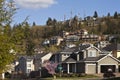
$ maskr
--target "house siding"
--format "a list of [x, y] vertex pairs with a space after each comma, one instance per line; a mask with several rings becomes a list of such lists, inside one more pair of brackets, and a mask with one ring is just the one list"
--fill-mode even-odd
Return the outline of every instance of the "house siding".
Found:
[[98, 64], [118, 64], [118, 62], [113, 59], [109, 56], [107, 56], [107, 57], [98, 62]]
[[82, 54], [84, 54], [84, 58], [88, 57], [87, 56], [87, 51], [83, 51], [85, 52]]
[[42, 64], [45, 60], [49, 60], [52, 55], [52, 53], [48, 53], [50, 54], [47, 54], [41, 58], [41, 59]]
[[89, 51], [95, 51], [96, 53], [96, 57], [99, 56], [99, 51], [96, 49], [92, 47], [93, 48], [88, 49], [87, 52], [88, 53], [87, 56], [88, 58]]
[[119, 58], [120, 56], [120, 51], [118, 51], [117, 54], [117, 58]]
[[101, 73], [101, 66], [104, 65], [115, 65], [115, 72], [118, 72], [118, 63], [119, 65], [118, 61], [115, 60], [109, 56], [107, 56], [107, 57], [98, 62], [98, 73]]
[[61, 59], [62, 57], [61, 61], [63, 61], [69, 57], [71, 55], [67, 54], [62, 54], [61, 57], [62, 55]]
[[19, 61], [19, 65], [18, 69], [15, 70], [20, 71], [23, 73], [26, 73], [26, 60], [22, 57]]

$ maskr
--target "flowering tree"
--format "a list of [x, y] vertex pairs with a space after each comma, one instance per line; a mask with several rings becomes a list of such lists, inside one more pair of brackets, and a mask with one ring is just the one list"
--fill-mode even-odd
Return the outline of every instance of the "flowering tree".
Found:
[[53, 75], [55, 79], [56, 76], [54, 75], [56, 74], [55, 69], [57, 68], [58, 64], [51, 61], [45, 61], [44, 64], [45, 62], [44, 66], [48, 71], [48, 73]]

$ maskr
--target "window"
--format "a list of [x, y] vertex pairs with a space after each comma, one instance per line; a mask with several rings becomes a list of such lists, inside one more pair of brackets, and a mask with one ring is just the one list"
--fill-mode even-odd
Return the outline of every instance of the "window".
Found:
[[66, 56], [66, 54], [63, 55]]
[[31, 69], [27, 69], [27, 73], [30, 73], [31, 71]]
[[29, 67], [31, 67], [31, 64], [26, 65]]
[[88, 57], [96, 57], [96, 51], [94, 50], [89, 50], [88, 53]]
[[70, 56], [70, 54], [64, 54], [64, 56]]
[[67, 54], [67, 56], [70, 56], [70, 54]]

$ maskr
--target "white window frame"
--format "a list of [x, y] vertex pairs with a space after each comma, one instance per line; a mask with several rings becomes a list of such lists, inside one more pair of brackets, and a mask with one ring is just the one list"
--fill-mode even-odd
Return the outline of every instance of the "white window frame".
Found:
[[88, 53], [88, 57], [96, 57], [96, 51], [94, 50], [89, 50]]

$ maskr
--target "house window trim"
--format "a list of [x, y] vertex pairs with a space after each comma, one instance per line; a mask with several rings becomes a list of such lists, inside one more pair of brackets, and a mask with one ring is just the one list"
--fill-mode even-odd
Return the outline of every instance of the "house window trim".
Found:
[[88, 57], [96, 57], [98, 55], [96, 53], [98, 52], [95, 50], [88, 50]]

